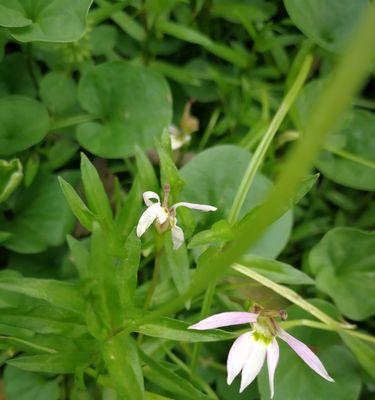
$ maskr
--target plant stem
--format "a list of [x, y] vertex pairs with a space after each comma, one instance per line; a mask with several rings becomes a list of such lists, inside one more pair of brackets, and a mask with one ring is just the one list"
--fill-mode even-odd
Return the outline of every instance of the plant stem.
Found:
[[[216, 281], [211, 284], [210, 285], [205, 293], [201, 310], [200, 315], [200, 320], [208, 316], [208, 315], [210, 311], [215, 291], [216, 285]], [[199, 357], [202, 346], [202, 343], [198, 342], [194, 344], [192, 357], [191, 364], [191, 374], [194, 374], [199, 360]]]
[[324, 149], [338, 156], [349, 160], [353, 162], [355, 162], [361, 165], [374, 169], [375, 167], [375, 163], [369, 160], [363, 158], [351, 153], [344, 150], [334, 148], [334, 147], [325, 144]]
[[64, 118], [63, 119], [52, 122], [50, 126], [50, 130], [55, 130], [65, 128], [71, 126], [77, 125], [81, 123], [92, 121], [98, 119], [98, 118], [89, 114], [80, 114], [82, 115], [77, 115]]
[[276, 133], [303, 85], [308, 75], [313, 59], [311, 55], [305, 57], [298, 75], [290, 90], [284, 98], [255, 152], [250, 162], [234, 199], [231, 210], [229, 214], [229, 223], [234, 224], [238, 218], [244, 201], [259, 168], [264, 159], [266, 153]]

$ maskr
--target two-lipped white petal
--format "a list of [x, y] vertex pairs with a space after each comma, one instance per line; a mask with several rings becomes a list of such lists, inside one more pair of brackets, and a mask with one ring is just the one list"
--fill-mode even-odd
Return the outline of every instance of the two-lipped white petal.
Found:
[[253, 345], [252, 343], [250, 352], [242, 370], [241, 378], [240, 393], [242, 393], [245, 388], [250, 385], [259, 373], [264, 363], [266, 356], [267, 349], [267, 345], [261, 340], [257, 340], [255, 341], [252, 336]]
[[222, 312], [224, 313], [219, 313], [206, 318], [193, 325], [189, 326], [189, 329], [204, 330], [212, 329], [222, 327], [234, 325], [238, 325], [253, 322], [255, 322], [257, 318], [257, 314], [246, 312]]
[[228, 354], [227, 363], [227, 382], [229, 386], [242, 369], [250, 354], [251, 349], [254, 342], [252, 339], [252, 332], [248, 332], [239, 336], [234, 342]]
[[267, 360], [268, 372], [270, 391], [270, 395], [271, 399], [273, 398], [274, 394], [274, 379], [275, 373], [279, 358], [279, 347], [277, 342], [275, 338], [273, 338], [271, 343], [267, 346]]
[[179, 202], [172, 206], [172, 209], [175, 209], [181, 206], [186, 207], [192, 209], [198, 210], [206, 212], [212, 211], [216, 211], [217, 209], [217, 207], [212, 206], [208, 205], [191, 203], [187, 202]]
[[320, 360], [309, 348], [308, 346], [283, 330], [284, 329], [278, 328], [278, 336], [288, 344], [306, 364], [318, 374], [328, 381], [334, 382], [333, 378], [331, 378]]

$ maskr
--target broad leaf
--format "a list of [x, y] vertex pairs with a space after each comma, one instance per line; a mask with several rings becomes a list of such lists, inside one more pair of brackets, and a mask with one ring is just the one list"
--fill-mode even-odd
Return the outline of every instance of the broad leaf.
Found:
[[[7, 231], [14, 235], [4, 243], [5, 247], [18, 252], [28, 254], [41, 252], [52, 246], [57, 246], [63, 243], [65, 239], [65, 235], [73, 229], [74, 225], [74, 217], [69, 208], [58, 184], [57, 176], [47, 173], [40, 173], [30, 187], [19, 194], [13, 210], [14, 217], [10, 216], [4, 223]], [[62, 174], [66, 179], [72, 182], [77, 181], [77, 175], [74, 171]]]
[[375, 256], [374, 252], [375, 244], [375, 233], [370, 233], [350, 228], [335, 228], [328, 232], [323, 238], [311, 251], [309, 257], [309, 263], [312, 271], [316, 277], [316, 285], [322, 291], [332, 297], [338, 308], [343, 315], [355, 320], [363, 320], [375, 314], [375, 297], [370, 295], [375, 291], [375, 277], [373, 272], [375, 263]]
[[358, 0], [354, 1], [350, 0], [304, 0], [303, 2], [298, 0], [283, 0], [288, 13], [294, 23], [306, 36], [325, 49], [332, 51], [342, 51], [356, 28], [363, 13], [366, 7], [370, 3], [366, 0]]
[[49, 377], [38, 374], [20, 370], [20, 369], [8, 365], [4, 370], [4, 390], [7, 400], [29, 400], [33, 399], [44, 400], [58, 400], [60, 397], [60, 389], [57, 379], [50, 379]]
[[[86, 26], [86, 17], [92, 0], [64, 0], [63, 2], [58, 0], [51, 0], [42, 2], [35, 0], [20, 0], [11, 2], [13, 10], [18, 10], [25, 20], [17, 19], [18, 27], [14, 27], [9, 31], [15, 39], [22, 42], [40, 41], [55, 42], [69, 42], [78, 40], [84, 33]], [[9, 0], [0, 0], [0, 4], [9, 4]]]
[[48, 132], [49, 124], [49, 118], [44, 105], [30, 98], [21, 96], [7, 96], [0, 99], [0, 155], [9, 155], [24, 150], [41, 141]]
[[[248, 152], [238, 147], [230, 145], [224, 145], [211, 148], [199, 154], [181, 169], [181, 176], [186, 182], [181, 195], [184, 201], [213, 205], [219, 209], [215, 212], [209, 213], [193, 212], [199, 222], [207, 226], [228, 216], [234, 198], [251, 157]], [[269, 258], [275, 258], [285, 246], [291, 229], [292, 219], [291, 211], [287, 213], [269, 227], [259, 241], [249, 250], [251, 254], [260, 255]], [[261, 174], [257, 174], [241, 210], [240, 218], [252, 209], [262, 203], [272, 186], [271, 182]]]
[[78, 139], [82, 146], [94, 154], [108, 158], [121, 158], [134, 154], [134, 148], [135, 144], [144, 149], [153, 147], [155, 137], [160, 136], [163, 130], [170, 124], [172, 113], [170, 91], [164, 79], [152, 70], [139, 66], [135, 66], [123, 61], [115, 61], [104, 63], [91, 69], [81, 80], [79, 86], [79, 99], [83, 108], [101, 120], [97, 122], [89, 122], [82, 124], [78, 127]]

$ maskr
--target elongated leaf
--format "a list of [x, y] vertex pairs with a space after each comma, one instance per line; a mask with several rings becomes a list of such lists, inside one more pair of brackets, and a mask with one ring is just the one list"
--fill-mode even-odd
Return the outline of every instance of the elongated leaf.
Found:
[[14, 191], [20, 183], [22, 181], [23, 173], [22, 165], [19, 159], [14, 159], [8, 162], [4, 160], [0, 160], [0, 203], [8, 199], [9, 197]]
[[155, 171], [150, 161], [146, 155], [139, 146], [135, 146], [135, 153], [136, 161], [138, 172], [138, 176], [143, 191], [150, 191], [159, 192], [159, 186]]
[[181, 397], [193, 400], [208, 400], [209, 398], [197, 389], [188, 381], [161, 364], [155, 361], [144, 353], [143, 351], [140, 351], [140, 358], [148, 365], [143, 370], [146, 378], [158, 386], [171, 393], [177, 398]]
[[84, 299], [80, 291], [79, 286], [70, 283], [54, 280], [45, 280], [33, 278], [5, 278], [0, 280], [0, 289], [22, 294], [39, 299], [44, 300], [49, 303], [56, 306], [80, 313], [82, 313], [84, 309]]
[[140, 261], [141, 249], [141, 242], [133, 230], [128, 237], [125, 243], [124, 250], [125, 254], [120, 266], [116, 269], [116, 280], [120, 296], [124, 311], [134, 305], [135, 295], [137, 284], [138, 270]]
[[68, 235], [67, 240], [73, 258], [73, 262], [78, 270], [79, 275], [81, 279], [85, 279], [89, 277], [89, 265], [90, 257], [88, 249], [83, 243]]
[[69, 205], [74, 214], [77, 218], [83, 227], [90, 231], [92, 230], [92, 225], [95, 217], [91, 211], [87, 207], [83, 201], [79, 196], [72, 186], [62, 178], [59, 177], [60, 186]]
[[257, 256], [248, 255], [241, 259], [241, 264], [250, 268], [254, 271], [278, 283], [289, 284], [314, 284], [313, 279], [303, 272], [287, 264], [278, 261]]
[[72, 353], [65, 353], [41, 355], [23, 356], [7, 361], [8, 364], [23, 370], [56, 374], [60, 374], [75, 373], [80, 368], [89, 364], [90, 354], [81, 352], [76, 352]]
[[118, 335], [104, 343], [103, 356], [107, 366], [110, 376], [118, 395], [118, 398], [125, 399], [144, 400], [144, 388], [143, 377], [139, 359], [136, 345], [133, 339], [129, 336], [122, 335]]
[[112, 212], [110, 204], [106, 193], [97, 171], [85, 154], [81, 153], [81, 169], [82, 179], [84, 187], [86, 198], [89, 205], [90, 209], [100, 221], [102, 223], [109, 225], [112, 223]]

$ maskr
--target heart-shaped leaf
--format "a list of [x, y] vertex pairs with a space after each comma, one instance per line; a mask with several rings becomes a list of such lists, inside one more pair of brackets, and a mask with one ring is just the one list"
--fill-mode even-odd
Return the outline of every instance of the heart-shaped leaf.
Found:
[[[211, 148], [199, 154], [181, 169], [181, 176], [186, 182], [180, 197], [185, 201], [216, 206], [218, 210], [212, 213], [194, 213], [199, 223], [209, 226], [218, 221], [227, 218], [235, 195], [252, 155], [247, 151], [232, 145], [224, 145]], [[278, 220], [270, 226], [262, 237], [252, 248], [250, 253], [270, 258], [275, 258], [285, 246], [291, 229], [292, 221], [292, 212], [288, 212]], [[260, 205], [265, 198], [272, 185], [271, 181], [263, 175], [258, 173], [242, 207], [240, 217], [242, 217], [256, 206]]]
[[375, 233], [370, 233], [350, 228], [337, 228], [329, 231], [317, 245], [311, 251], [309, 257], [309, 263], [312, 271], [316, 276], [316, 283], [318, 288], [325, 293], [332, 297], [341, 313], [346, 316], [355, 320], [363, 320], [375, 314], [375, 298], [371, 295], [375, 290], [375, 278], [374, 274], [375, 256], [374, 252], [375, 244]]
[[0, 155], [9, 155], [26, 149], [39, 142], [47, 134], [49, 125], [49, 119], [48, 114], [44, 106], [40, 103], [33, 99], [21, 96], [8, 96], [0, 99]]
[[17, 159], [14, 159], [8, 162], [4, 160], [0, 160], [0, 203], [6, 201], [13, 192], [17, 187], [21, 181], [23, 176], [23, 171], [21, 162]]
[[154, 145], [154, 141], [171, 122], [172, 112], [171, 95], [166, 81], [154, 71], [145, 67], [135, 66], [123, 61], [115, 61], [105, 63], [91, 69], [81, 80], [79, 86], [79, 99], [83, 108], [100, 120], [79, 125], [77, 132], [78, 139], [83, 147], [97, 155], [109, 158], [121, 158], [134, 154], [135, 144], [144, 149], [150, 148]]

